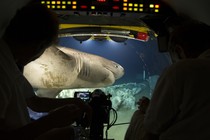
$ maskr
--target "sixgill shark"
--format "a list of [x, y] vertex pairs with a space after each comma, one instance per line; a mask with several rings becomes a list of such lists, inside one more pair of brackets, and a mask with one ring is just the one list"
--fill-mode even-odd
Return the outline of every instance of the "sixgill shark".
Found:
[[55, 97], [60, 91], [64, 89], [83, 88], [92, 88], [103, 87], [111, 85], [118, 79], [124, 75], [124, 68], [119, 64], [111, 60], [109, 60], [100, 56], [83, 52], [73, 49], [65, 47], [59, 46], [52, 46], [47, 48], [41, 56], [35, 60], [27, 64], [24, 68], [23, 74], [33, 87], [33, 88], [38, 89], [38, 95], [46, 97]]

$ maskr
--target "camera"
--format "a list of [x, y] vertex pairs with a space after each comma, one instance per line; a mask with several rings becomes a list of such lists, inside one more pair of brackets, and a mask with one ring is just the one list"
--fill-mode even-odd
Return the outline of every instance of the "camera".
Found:
[[[103, 140], [103, 134], [104, 124], [105, 124], [109, 125], [110, 115], [110, 111], [112, 108], [112, 104], [111, 99], [110, 101], [111, 96], [110, 94], [106, 95], [101, 89], [95, 89], [92, 93], [88, 91], [83, 91], [75, 92], [74, 95], [75, 98], [79, 98], [88, 103], [92, 108], [93, 112], [92, 117], [92, 121], [90, 125], [89, 138], [92, 140]], [[79, 121], [81, 122], [76, 123], [81, 126], [84, 121], [84, 120]]]
[[79, 98], [83, 100], [83, 101], [88, 103], [90, 106], [94, 108], [95, 107], [110, 107], [111, 109], [111, 102], [110, 100], [111, 96], [110, 94], [106, 95], [102, 90], [98, 89], [94, 90], [92, 93], [89, 91], [78, 91], [74, 92], [74, 98]]

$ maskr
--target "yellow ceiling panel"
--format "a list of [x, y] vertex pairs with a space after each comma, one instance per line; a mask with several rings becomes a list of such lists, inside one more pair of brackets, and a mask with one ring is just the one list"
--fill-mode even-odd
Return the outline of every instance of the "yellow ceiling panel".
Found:
[[112, 25], [99, 25], [83, 24], [60, 24], [60, 29], [74, 28], [85, 27], [97, 27], [112, 28], [126, 30], [130, 30], [139, 32], [143, 32], [148, 33], [146, 32], [150, 31], [150, 29], [146, 27], [134, 26], [128, 26]]

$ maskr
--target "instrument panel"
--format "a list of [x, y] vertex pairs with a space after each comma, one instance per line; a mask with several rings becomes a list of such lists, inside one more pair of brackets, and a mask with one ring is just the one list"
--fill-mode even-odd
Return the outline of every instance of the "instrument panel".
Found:
[[40, 2], [43, 4], [47, 5], [47, 7], [55, 10], [72, 11], [79, 11], [106, 12], [123, 12], [142, 13], [153, 13], [151, 14], [157, 13], [161, 13], [163, 8], [160, 1], [158, 0], [41, 0]]

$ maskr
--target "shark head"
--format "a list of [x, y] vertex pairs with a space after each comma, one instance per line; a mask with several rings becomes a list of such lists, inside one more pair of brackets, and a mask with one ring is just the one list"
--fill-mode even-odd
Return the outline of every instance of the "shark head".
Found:
[[124, 68], [119, 64], [113, 61], [109, 61], [105, 64], [109, 64], [104, 66], [104, 67], [109, 70], [111, 71], [109, 72], [112, 72], [116, 80], [120, 78], [124, 75]]

